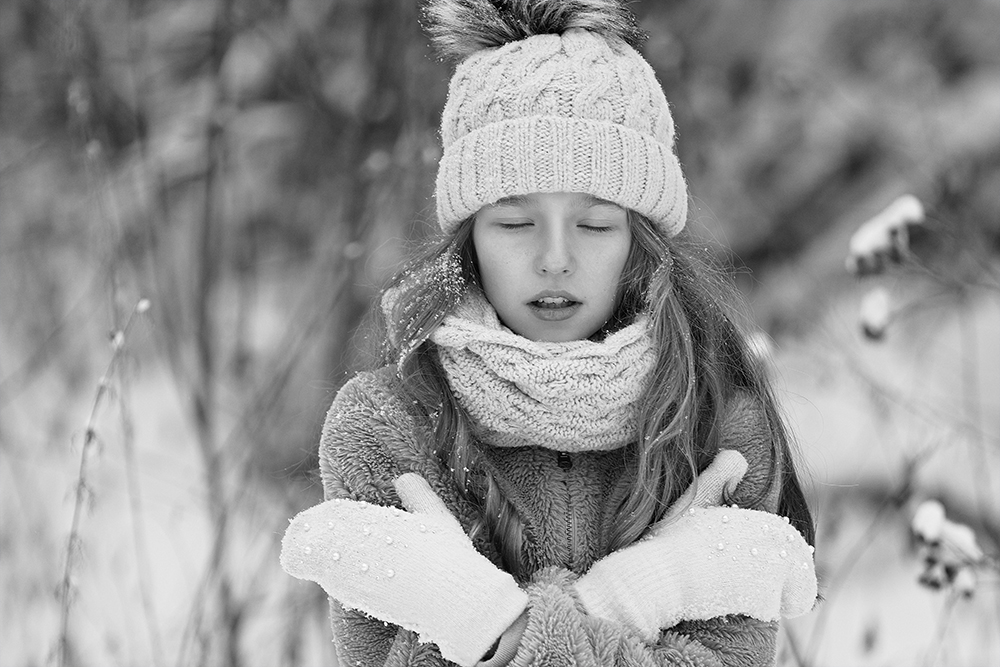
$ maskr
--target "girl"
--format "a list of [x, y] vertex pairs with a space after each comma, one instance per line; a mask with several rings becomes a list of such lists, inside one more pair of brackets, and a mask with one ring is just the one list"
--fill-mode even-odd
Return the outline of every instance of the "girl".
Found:
[[639, 38], [634, 19], [621, 4], [607, 0], [434, 0], [425, 6], [429, 32], [439, 47], [459, 60], [441, 123], [444, 148], [435, 192], [443, 238], [388, 286], [378, 315], [386, 343], [378, 368], [355, 377], [337, 393], [319, 447], [325, 502], [295, 517], [283, 541], [282, 564], [292, 575], [321, 583], [331, 597], [333, 633], [343, 665], [609, 665], [764, 665], [773, 663], [778, 618], [809, 611], [816, 596], [811, 523], [765, 372], [752, 356], [731, 312], [733, 289], [697, 255], [684, 233], [688, 191], [676, 156], [670, 110], [651, 69], [634, 48]]

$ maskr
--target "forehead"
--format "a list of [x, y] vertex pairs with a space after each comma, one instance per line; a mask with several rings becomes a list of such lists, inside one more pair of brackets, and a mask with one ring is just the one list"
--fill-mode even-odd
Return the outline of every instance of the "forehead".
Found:
[[564, 205], [573, 209], [585, 209], [600, 206], [609, 206], [617, 208], [622, 208], [611, 201], [602, 199], [586, 193], [533, 193], [522, 195], [514, 195], [502, 198], [485, 208], [509, 206], [526, 207], [539, 207], [551, 205]]

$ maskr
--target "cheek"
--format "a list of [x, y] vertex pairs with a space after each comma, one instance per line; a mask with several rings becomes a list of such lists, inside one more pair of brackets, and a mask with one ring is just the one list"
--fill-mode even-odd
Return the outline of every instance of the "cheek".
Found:
[[613, 294], [617, 292], [621, 284], [622, 275], [626, 265], [631, 247], [630, 242], [626, 242], [618, 244], [604, 257], [600, 260], [598, 265], [606, 268], [606, 272], [602, 279], [605, 289]]
[[481, 253], [478, 257], [479, 269], [484, 288], [488, 290], [504, 283], [504, 276], [508, 269], [505, 264], [495, 251], [488, 251], [485, 253]]
[[495, 245], [490, 243], [484, 237], [484, 233], [481, 229], [478, 219], [474, 224], [472, 237], [478, 271], [483, 287], [488, 290], [491, 285], [495, 282], [495, 262], [496, 258]]
[[517, 268], [516, 257], [509, 248], [504, 248], [497, 244], [484, 244], [484, 252], [477, 251], [479, 272], [482, 285], [488, 299], [495, 305], [509, 297], [519, 272]]

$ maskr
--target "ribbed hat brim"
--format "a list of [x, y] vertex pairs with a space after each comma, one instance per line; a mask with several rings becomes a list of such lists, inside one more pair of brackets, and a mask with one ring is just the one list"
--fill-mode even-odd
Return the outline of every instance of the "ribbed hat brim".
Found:
[[679, 161], [667, 145], [621, 125], [603, 121], [549, 116], [532, 116], [491, 123], [466, 134], [445, 149], [437, 175], [437, 208], [440, 226], [449, 234], [464, 220], [485, 206], [507, 196], [545, 192], [584, 192], [634, 210], [650, 218], [671, 236], [683, 229], [687, 213], [687, 191]]

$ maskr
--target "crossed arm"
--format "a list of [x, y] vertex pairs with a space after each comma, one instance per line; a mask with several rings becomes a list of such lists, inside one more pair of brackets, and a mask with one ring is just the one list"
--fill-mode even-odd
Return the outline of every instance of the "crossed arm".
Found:
[[[706, 541], [698, 543], [699, 525], [712, 518], [715, 530], [733, 527], [737, 513], [705, 510], [699, 520], [674, 522], [689, 531], [682, 541], [696, 546], [671, 559], [670, 550], [655, 552], [654, 540], [682, 539], [667, 535], [633, 545], [650, 553], [628, 555], [625, 550], [610, 555], [581, 578], [562, 568], [543, 569], [522, 590], [484, 558], [468, 568], [473, 581], [494, 580], [482, 597], [465, 598], [467, 584], [449, 590], [449, 572], [434, 573], [444, 558], [409, 558], [420, 582], [433, 582], [421, 596], [449, 601], [445, 608], [460, 609], [459, 599], [469, 606], [456, 616], [460, 627], [437, 637], [420, 619], [398, 616], [370, 606], [366, 614], [333, 601], [333, 623], [338, 652], [347, 665], [447, 665], [442, 653], [462, 664], [474, 664], [500, 636], [500, 649], [488, 664], [509, 663], [516, 667], [567, 662], [582, 665], [772, 665], [779, 609], [761, 615], [755, 602], [744, 600], [742, 608], [731, 599], [698, 597], [699, 587], [711, 588], [711, 573], [694, 577], [684, 568], [692, 556], [705, 555]], [[415, 434], [418, 427], [374, 376], [361, 376], [343, 389], [331, 409], [320, 452], [325, 494], [328, 500], [365, 501], [364, 510], [408, 520], [428, 507], [411, 507], [416, 512], [401, 512], [407, 492], [398, 493], [395, 482], [402, 472], [416, 472], [429, 480], [426, 492], [454, 502], [446, 478], [430, 457], [422, 457]], [[641, 562], [647, 574], [642, 577], [648, 595], [650, 578], [667, 582], [660, 606], [633, 603], [644, 595], [617, 595], [629, 585], [615, 577]], [[461, 554], [460, 563], [476, 557], [465, 547], [444, 547], [465, 537], [459, 525], [443, 542], [438, 534], [428, 543], [440, 553]], [[755, 512], [751, 518], [780, 531], [780, 519]], [[353, 607], [363, 606], [340, 589], [338, 598]], [[357, 519], [352, 525], [382, 525], [373, 517]], [[385, 598], [390, 607], [398, 606], [398, 590]], [[733, 582], [722, 582], [722, 590], [732, 590]], [[397, 525], [392, 531], [399, 536], [407, 532]], [[811, 603], [808, 590], [799, 596]], [[364, 593], [371, 593], [369, 576]], [[404, 575], [394, 572], [395, 584]], [[711, 504], [706, 496], [699, 503]]]

